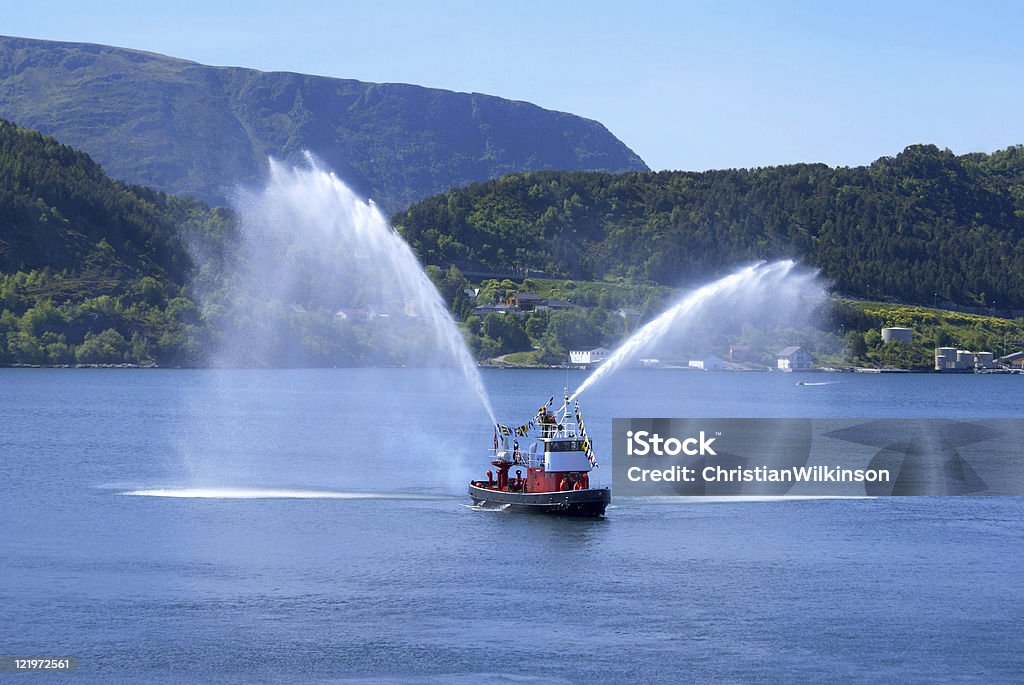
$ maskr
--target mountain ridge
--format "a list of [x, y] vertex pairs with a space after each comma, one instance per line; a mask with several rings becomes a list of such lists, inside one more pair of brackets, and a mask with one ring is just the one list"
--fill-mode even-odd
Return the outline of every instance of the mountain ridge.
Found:
[[167, 192], [194, 196], [211, 204], [223, 204], [236, 186], [257, 183], [265, 171], [267, 156], [293, 161], [307, 148], [336, 171], [353, 188], [391, 212], [438, 192], [514, 172], [546, 169], [627, 171], [648, 169], [641, 159], [598, 121], [543, 108], [525, 101], [398, 83], [378, 83], [284, 71], [262, 71], [241, 67], [217, 67], [146, 51], [102, 45], [0, 36], [0, 116], [54, 137], [90, 154], [114, 177]]

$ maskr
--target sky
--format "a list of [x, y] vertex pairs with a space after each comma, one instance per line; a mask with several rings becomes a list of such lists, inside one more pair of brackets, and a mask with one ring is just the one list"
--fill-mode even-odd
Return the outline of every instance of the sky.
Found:
[[836, 2], [696, 2], [519, 0], [510, 2], [456, 0], [347, 2], [228, 0], [140, 2], [135, 1], [0, 0], [0, 34], [44, 39], [103, 43], [161, 53], [209, 64], [289, 71], [378, 82], [401, 82], [516, 99], [598, 120], [655, 169], [699, 170], [808, 162], [858, 166], [916, 143], [933, 143], [958, 153], [989, 151], [1024, 142], [1024, 2], [862, 1]]

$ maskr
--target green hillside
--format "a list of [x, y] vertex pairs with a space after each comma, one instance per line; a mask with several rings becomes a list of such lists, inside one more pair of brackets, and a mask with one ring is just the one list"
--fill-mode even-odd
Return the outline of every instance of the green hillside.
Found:
[[167, 192], [192, 196], [221, 205], [238, 183], [252, 183], [264, 172], [267, 155], [294, 160], [308, 148], [353, 187], [391, 212], [437, 192], [514, 172], [544, 169], [644, 170], [644, 162], [598, 122], [520, 102], [475, 93], [467, 94], [400, 84], [380, 84], [291, 73], [208, 66], [150, 53], [99, 45], [0, 37], [0, 115], [88, 152], [111, 176]]
[[196, 307], [183, 293], [183, 285], [193, 265], [181, 237], [184, 231], [202, 235], [230, 225], [229, 218], [202, 205], [111, 180], [88, 156], [40, 134], [0, 120], [0, 363], [59, 364], [84, 363], [178, 363], [191, 359], [200, 336]]
[[453, 263], [466, 272], [524, 273], [536, 269], [555, 277], [598, 280], [616, 277], [674, 286], [723, 272], [739, 262], [792, 256], [819, 267], [838, 292], [868, 299], [888, 298], [929, 305], [946, 303], [1003, 310], [1024, 309], [1024, 147], [1017, 146], [991, 154], [957, 155], [930, 145], [917, 145], [867, 166], [850, 168], [803, 164], [748, 170], [624, 173], [543, 172], [512, 175], [430, 198], [397, 215], [393, 221], [426, 262], [446, 266]]
[[[1020, 307], [1020, 147], [989, 155], [954, 156], [931, 147], [916, 147], [860, 170], [801, 165], [754, 171], [606, 175], [543, 173], [516, 175], [426, 200], [396, 218], [465, 330], [468, 342], [479, 360], [501, 357], [505, 363], [561, 363], [569, 349], [601, 345], [611, 347], [678, 297], [676, 286], [751, 258], [796, 254], [820, 265], [844, 293], [895, 297], [926, 306], [945, 299], [985, 309], [979, 314], [852, 300], [838, 301], [818, 331], [746, 327], [741, 335], [689, 339], [680, 354], [725, 353], [732, 342], [748, 343], [766, 365], [777, 347], [797, 339], [825, 363], [927, 368], [936, 344], [1009, 352], [1024, 344], [1024, 322], [991, 316], [1000, 307]], [[388, 329], [339, 320], [323, 307], [294, 311], [285, 303], [250, 301], [240, 310], [231, 298], [236, 219], [229, 211], [111, 180], [90, 157], [51, 138], [0, 120], [0, 364], [118, 364], [203, 365], [231, 330], [261, 329], [271, 333], [274, 343], [264, 357], [235, 360], [246, 365], [334, 366], [389, 363], [409, 335], [382, 345]], [[506, 315], [487, 308], [517, 292], [530, 292], [559, 306]], [[878, 329], [884, 325], [909, 325], [915, 329], [914, 346], [881, 345]], [[511, 279], [438, 267], [452, 262], [506, 274], [529, 268], [549, 273]], [[928, 274], [939, 274], [950, 287], [933, 289]]]
[[[1000, 317], [944, 310], [928, 307], [839, 299], [833, 303], [830, 326], [834, 330], [844, 331], [847, 344], [843, 360], [833, 360], [835, 364], [851, 362], [857, 365], [876, 367], [889, 367], [930, 370], [934, 367], [934, 348], [948, 346], [977, 351], [991, 351], [998, 357], [1020, 350], [1024, 345], [1024, 318], [1008, 319]], [[885, 344], [881, 337], [880, 328], [891, 326], [910, 327], [913, 331], [913, 342], [909, 344], [897, 342]]]

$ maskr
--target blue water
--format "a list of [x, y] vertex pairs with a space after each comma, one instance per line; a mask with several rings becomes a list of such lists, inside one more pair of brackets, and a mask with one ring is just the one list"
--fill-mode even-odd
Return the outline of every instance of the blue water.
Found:
[[[1024, 677], [1021, 630], [1024, 619], [1024, 500], [1017, 498], [924, 498], [712, 503], [615, 498], [605, 520], [574, 521], [470, 510], [461, 485], [487, 467], [479, 451], [491, 445], [483, 409], [431, 375], [405, 370], [248, 371], [0, 370], [0, 655], [77, 655], [76, 680], [172, 682], [334, 681], [347, 682], [789, 682], [793, 681], [1018, 682]], [[1022, 376], [824, 375], [803, 377], [824, 386], [798, 386], [785, 374], [628, 371], [594, 387], [581, 400], [599, 451], [607, 444], [612, 416], [1019, 417]], [[484, 373], [498, 413], [511, 424], [526, 419], [552, 394], [583, 379], [579, 372], [501, 370]]]

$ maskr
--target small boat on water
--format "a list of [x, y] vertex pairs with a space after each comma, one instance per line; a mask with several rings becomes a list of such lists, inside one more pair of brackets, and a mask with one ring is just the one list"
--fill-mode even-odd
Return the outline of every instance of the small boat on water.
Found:
[[[494, 446], [490, 462], [496, 470], [487, 472], [487, 479], [470, 481], [469, 494], [478, 507], [567, 516], [588, 517], [602, 517], [610, 501], [610, 489], [590, 487], [590, 473], [597, 465], [590, 439], [586, 432], [577, 401], [571, 408], [567, 392], [561, 409], [552, 410], [553, 397], [530, 421], [517, 427], [495, 426]], [[532, 443], [526, 450], [520, 445], [519, 438]]]

